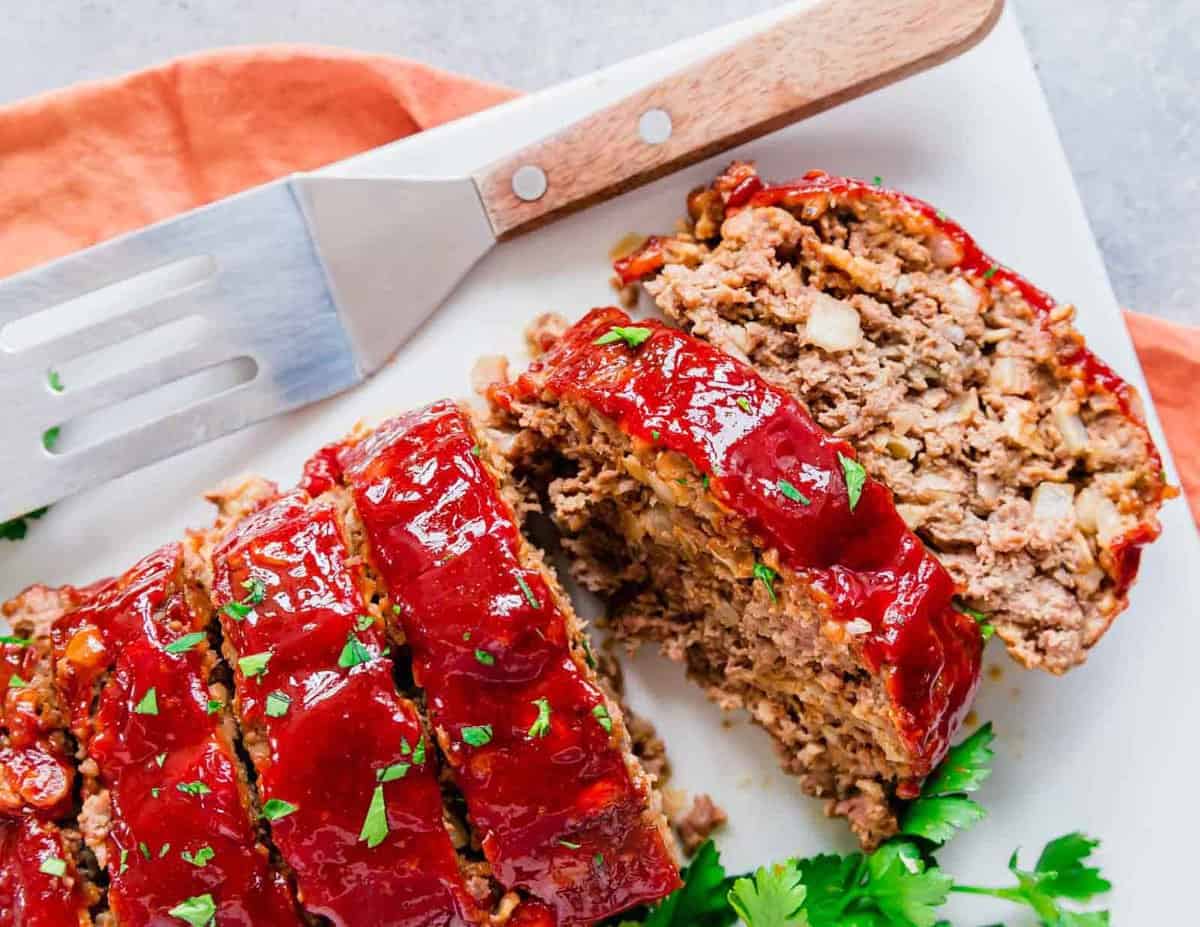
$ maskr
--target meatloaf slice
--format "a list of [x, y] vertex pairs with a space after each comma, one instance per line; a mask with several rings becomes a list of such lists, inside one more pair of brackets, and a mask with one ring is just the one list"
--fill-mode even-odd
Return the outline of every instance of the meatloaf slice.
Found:
[[561, 927], [590, 924], [637, 904], [658, 900], [680, 884], [670, 836], [650, 783], [633, 756], [619, 708], [603, 694], [590, 665], [582, 627], [549, 569], [518, 529], [501, 460], [475, 430], [466, 413], [452, 402], [441, 402], [390, 421], [353, 441], [339, 455], [362, 527], [369, 559], [391, 601], [388, 615], [412, 652], [414, 680], [423, 688], [437, 738], [466, 802], [472, 828], [498, 880], [508, 888], [522, 888], [551, 906]]
[[927, 204], [881, 187], [813, 171], [797, 182], [766, 188], [750, 165], [734, 163], [712, 186], [689, 197], [692, 234], [652, 241], [616, 266], [624, 281], [650, 276], [645, 286], [668, 317], [736, 356], [800, 400], [823, 428], [853, 444], [868, 472], [891, 488], [904, 520], [941, 559], [974, 609], [984, 612], [1020, 663], [1060, 673], [1080, 663], [1125, 606], [1143, 547], [1159, 534], [1157, 509], [1175, 491], [1166, 485], [1161, 461], [1145, 427], [1135, 391], [1088, 351], [1072, 323], [1074, 311], [987, 257], [961, 227]]
[[486, 914], [469, 893], [443, 818], [443, 801], [437, 777], [437, 759], [414, 704], [397, 693], [383, 618], [370, 612], [362, 590], [361, 569], [349, 549], [337, 509], [329, 500], [314, 502], [300, 489], [279, 497], [260, 481], [249, 481], [221, 494], [222, 517], [202, 546], [211, 549], [213, 601], [219, 607], [227, 660], [235, 668], [236, 708], [247, 751], [257, 771], [261, 799], [287, 812], [271, 822], [272, 839], [296, 874], [299, 898], [307, 911], [340, 926], [428, 927], [487, 922]]
[[519, 380], [492, 393], [503, 424], [516, 431], [510, 451], [517, 475], [545, 497], [583, 584], [614, 597], [613, 628], [622, 639], [659, 641], [668, 655], [684, 662], [720, 705], [745, 707], [776, 739], [788, 770], [800, 776], [804, 790], [829, 799], [831, 812], [846, 815], [865, 844], [872, 844], [895, 830], [894, 799], [914, 796], [922, 777], [940, 760], [966, 711], [980, 675], [981, 633], [973, 620], [952, 607], [952, 579], [903, 524], [882, 484], [863, 477], [850, 446], [823, 433], [789, 395], [765, 382], [748, 366], [699, 340], [657, 323], [634, 324], [618, 309], [598, 309], [574, 326]]
[[107, 911], [100, 922], [128, 927], [165, 923], [181, 910], [196, 918], [208, 912], [222, 925], [301, 925], [285, 875], [273, 864], [256, 828], [257, 809], [234, 745], [232, 726], [219, 687], [212, 685], [217, 656], [208, 639], [212, 609], [197, 582], [196, 567], [181, 543], [171, 543], [152, 553], [120, 577], [87, 590], [76, 608], [56, 620], [52, 632], [58, 684], [70, 716], [71, 728], [87, 756], [81, 765], [86, 797], [79, 821], [83, 836], [108, 874]]
[[0, 608], [11, 632], [0, 636], [0, 927], [85, 927], [92, 923], [90, 909], [102, 895], [94, 880], [93, 863], [83, 849], [77, 826], [74, 749], [55, 686], [49, 627], [75, 600], [76, 590], [33, 586]]

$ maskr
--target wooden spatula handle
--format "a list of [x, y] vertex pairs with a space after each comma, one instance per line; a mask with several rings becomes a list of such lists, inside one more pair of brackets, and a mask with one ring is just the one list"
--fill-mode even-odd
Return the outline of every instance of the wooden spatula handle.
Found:
[[1004, 0], [824, 0], [806, 7], [711, 58], [690, 67], [481, 170], [475, 178], [497, 237], [505, 239], [853, 98], [946, 61], [975, 44], [990, 31], [1001, 13]]

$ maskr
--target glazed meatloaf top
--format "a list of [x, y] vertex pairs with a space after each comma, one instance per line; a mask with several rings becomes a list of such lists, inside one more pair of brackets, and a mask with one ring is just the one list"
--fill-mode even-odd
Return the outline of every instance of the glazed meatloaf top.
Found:
[[991, 259], [960, 226], [926, 203], [872, 184], [813, 171], [799, 181], [767, 187], [750, 165], [734, 163], [712, 186], [689, 197], [692, 233], [651, 240], [615, 265], [622, 281], [649, 278], [646, 287], [663, 311], [690, 331], [754, 365], [767, 379], [798, 397], [823, 427], [854, 445], [866, 470], [891, 488], [902, 516], [952, 573], [970, 607], [985, 614], [1018, 660], [1059, 673], [1077, 664], [1125, 606], [1143, 547], [1159, 534], [1157, 508], [1175, 491], [1166, 485], [1161, 461], [1144, 424], [1135, 390], [1088, 350], [1072, 323], [1074, 311]]
[[599, 412], [642, 445], [681, 455], [703, 476], [706, 492], [753, 536], [762, 555], [753, 574], [781, 597], [789, 581], [803, 582], [826, 601], [827, 623], [822, 632], [861, 652], [863, 662], [884, 681], [895, 724], [905, 739], [916, 776], [924, 775], [943, 756], [976, 687], [980, 669], [981, 633], [974, 621], [955, 607], [953, 580], [902, 522], [885, 487], [863, 474], [850, 445], [823, 432], [789, 395], [766, 382], [745, 364], [703, 342], [655, 321], [634, 323], [620, 309], [594, 309], [513, 384], [493, 390], [493, 399], [501, 408], [543, 394], [574, 401]]

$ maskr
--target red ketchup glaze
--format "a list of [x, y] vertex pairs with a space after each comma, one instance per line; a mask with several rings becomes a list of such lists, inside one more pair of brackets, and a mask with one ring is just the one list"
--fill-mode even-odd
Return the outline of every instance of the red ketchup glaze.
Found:
[[[243, 619], [221, 613], [226, 640], [240, 656], [271, 653], [265, 674], [250, 676], [237, 669], [238, 707], [244, 730], [266, 729], [270, 755], [256, 759], [263, 798], [290, 802], [298, 810], [271, 823], [274, 840], [296, 873], [304, 907], [342, 926], [440, 927], [480, 922], [485, 917], [468, 893], [445, 825], [434, 750], [428, 743], [415, 706], [396, 692], [390, 659], [382, 655], [387, 643], [381, 622], [368, 623], [363, 597], [333, 507], [310, 502], [306, 493], [297, 490], [242, 521], [214, 553], [214, 597], [218, 605], [246, 598], [244, 583], [251, 578], [262, 583], [266, 594]], [[374, 848], [359, 838], [377, 790], [381, 789], [387, 833]], [[351, 637], [363, 646], [366, 662], [339, 666]], [[381, 784], [378, 776], [391, 766], [395, 777]]]
[[[70, 697], [72, 724], [110, 791], [113, 823], [108, 842], [109, 905], [121, 927], [177, 923], [167, 912], [185, 900], [208, 894], [214, 900], [220, 925], [299, 925], [286, 880], [271, 867], [265, 848], [258, 843], [236, 755], [223, 730], [221, 713], [209, 714], [207, 642], [173, 655], [165, 647], [205, 624], [189, 603], [182, 574], [182, 546], [172, 543], [148, 556], [124, 575], [92, 591], [77, 610], [57, 621], [53, 633], [61, 687]], [[213, 856], [200, 867], [182, 857], [185, 852], [193, 858], [206, 846]], [[97, 682], [102, 684], [95, 713], [90, 711], [90, 693]], [[146, 699], [153, 688], [153, 707]]]
[[[967, 710], [979, 678], [982, 644], [976, 623], [951, 605], [955, 589], [950, 576], [904, 525], [883, 485], [868, 479], [852, 512], [839, 454], [853, 459], [852, 447], [825, 434], [792, 398], [765, 383], [751, 368], [706, 343], [656, 322], [637, 322], [654, 333], [635, 350], [622, 345], [598, 346], [592, 342], [616, 325], [631, 325], [630, 317], [616, 308], [592, 310], [517, 382], [495, 394], [501, 405], [543, 390], [596, 409], [637, 440], [681, 454], [710, 479], [709, 489], [725, 507], [742, 518], [765, 548], [777, 548], [782, 562], [828, 596], [832, 617], [843, 622], [865, 618], [871, 629], [857, 638], [868, 666], [881, 675], [891, 699], [897, 725], [908, 743], [919, 775], [940, 761]], [[808, 505], [788, 499], [778, 488], [783, 479], [811, 501]]]
[[[0, 927], [79, 927], [83, 923], [89, 923], [87, 902], [81, 891], [78, 872], [57, 828], [29, 816], [18, 820], [0, 820]], [[44, 865], [55, 866], [59, 860], [66, 865], [63, 876], [41, 871]]]
[[321, 448], [305, 462], [298, 487], [314, 498], [340, 484], [341, 476], [341, 467], [338, 457], [343, 445], [339, 442], [326, 445]]
[[[757, 177], [739, 170], [740, 182], [730, 191], [721, 189], [728, 215], [744, 207], [780, 206], [794, 212], [811, 202], [823, 203], [826, 199], [875, 201], [904, 215], [904, 219], [930, 232], [939, 232], [956, 244], [961, 256], [956, 266], [978, 278], [977, 282], [991, 289], [1014, 288], [1033, 309], [1039, 322], [1049, 330], [1051, 311], [1059, 304], [1047, 293], [985, 253], [963, 227], [930, 204], [898, 191], [886, 190], [857, 179], [830, 175], [815, 169], [797, 180], [765, 187]], [[1111, 394], [1124, 414], [1138, 422], [1144, 422], [1136, 390], [1087, 348], [1080, 336], [1058, 359], [1091, 391]], [[1124, 594], [1136, 578], [1142, 548], [1157, 538], [1158, 532], [1141, 525], [1114, 542], [1114, 578], [1119, 596]], [[639, 250], [613, 264], [620, 281], [628, 284], [659, 271], [667, 261], [663, 240], [651, 237]], [[1152, 466], [1162, 470], [1161, 455], [1147, 431], [1144, 442]], [[1173, 496], [1173, 491], [1163, 483], [1155, 503]]]
[[[647, 795], [631, 778], [620, 749], [602, 723], [605, 701], [571, 651], [565, 618], [540, 571], [520, 563], [518, 528], [493, 479], [473, 452], [477, 441], [463, 412], [454, 403], [442, 402], [388, 422], [344, 453], [341, 459], [376, 561], [399, 613], [413, 657], [414, 675], [426, 691], [429, 709], [495, 877], [508, 888], [522, 888], [554, 909], [559, 925], [589, 924], [634, 905], [659, 899], [680, 885], [676, 865], [658, 830], [646, 820]], [[521, 923], [538, 923], [541, 915], [531, 911]]]

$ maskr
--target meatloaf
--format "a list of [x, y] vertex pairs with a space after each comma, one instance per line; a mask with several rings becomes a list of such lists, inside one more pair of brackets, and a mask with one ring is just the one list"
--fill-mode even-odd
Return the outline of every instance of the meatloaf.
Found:
[[388, 925], [392, 927], [550, 927], [588, 924], [668, 894], [680, 880], [657, 794], [632, 753], [620, 709], [598, 686], [580, 624], [540, 555], [519, 533], [510, 501], [518, 498], [504, 464], [459, 406], [443, 402], [326, 448], [309, 461], [300, 487], [286, 491], [253, 476], [232, 482], [210, 494], [219, 509], [215, 525], [159, 548], [119, 577], [82, 589], [33, 587], [3, 607], [14, 634], [1, 641], [4, 709], [0, 731], [0, 925], [131, 927], [164, 923]]
[[725, 707], [744, 707], [777, 741], [786, 769], [799, 776], [805, 791], [829, 799], [829, 811], [846, 816], [865, 845], [873, 845], [896, 830], [897, 800], [913, 797], [965, 715], [979, 678], [983, 636], [975, 621], [953, 605], [954, 582], [900, 518], [886, 488], [864, 474], [847, 442], [827, 436], [788, 393], [768, 383], [744, 363], [699, 340], [656, 322], [634, 324], [618, 309], [597, 309], [556, 339], [553, 324], [544, 325], [532, 340], [551, 349], [514, 383], [492, 388], [498, 426], [509, 430], [508, 453], [517, 478], [549, 509], [583, 584], [612, 598], [611, 626], [620, 639], [657, 641]]
[[710, 187], [689, 196], [690, 233], [651, 240], [616, 266], [624, 283], [641, 279], [661, 310], [687, 330], [753, 365], [768, 381], [798, 398], [822, 427], [853, 445], [869, 474], [891, 488], [902, 517], [951, 573], [969, 607], [984, 614], [1019, 662], [1059, 673], [1079, 664], [1125, 606], [1143, 547], [1160, 533], [1156, 510], [1171, 494], [1133, 389], [1088, 351], [1072, 322], [1075, 312], [986, 256], [964, 230], [930, 205], [874, 184], [812, 172], [792, 183], [766, 187], [749, 164], [735, 163]]

